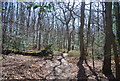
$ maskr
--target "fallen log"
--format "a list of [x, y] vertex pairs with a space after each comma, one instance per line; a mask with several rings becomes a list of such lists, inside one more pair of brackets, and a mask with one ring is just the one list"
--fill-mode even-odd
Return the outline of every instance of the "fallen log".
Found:
[[48, 56], [52, 56], [53, 55], [53, 51], [52, 51], [48, 49], [47, 50], [45, 49], [43, 50], [42, 50], [38, 52], [34, 52], [26, 51], [12, 50], [2, 50], [2, 54], [7, 55], [12, 54], [10, 53], [23, 55], [30, 56], [41, 56], [39, 57]]

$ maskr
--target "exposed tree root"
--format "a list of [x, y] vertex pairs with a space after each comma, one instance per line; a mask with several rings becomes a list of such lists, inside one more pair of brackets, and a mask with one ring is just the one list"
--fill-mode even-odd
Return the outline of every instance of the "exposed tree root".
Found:
[[96, 80], [99, 81], [101, 81], [100, 77], [98, 75], [95, 71], [96, 70], [92, 69], [91, 65], [90, 67], [89, 64], [88, 65], [87, 60], [85, 60], [86, 65], [88, 66], [90, 70], [93, 74], [95, 77], [96, 75]]

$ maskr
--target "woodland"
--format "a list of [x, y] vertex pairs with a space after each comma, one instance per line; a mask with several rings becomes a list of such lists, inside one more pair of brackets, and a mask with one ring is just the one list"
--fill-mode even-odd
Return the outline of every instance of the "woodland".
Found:
[[0, 12], [1, 16], [0, 17], [1, 21], [0, 30], [0, 57], [1, 65], [0, 64], [1, 75], [0, 80], [5, 81], [21, 80], [25, 81], [29, 80], [36, 81], [76, 81], [120, 81], [120, 1], [116, 2], [112, 1], [113, 2], [91, 2], [81, 1], [77, 0], [79, 1], [73, 2], [33, 2], [0, 2], [1, 7], [0, 8]]

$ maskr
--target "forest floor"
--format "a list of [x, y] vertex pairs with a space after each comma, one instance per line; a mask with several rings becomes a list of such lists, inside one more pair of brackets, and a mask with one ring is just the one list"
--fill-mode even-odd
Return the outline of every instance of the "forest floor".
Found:
[[[76, 79], [77, 75], [78, 69], [77, 65], [76, 65], [79, 59], [78, 57], [66, 57], [66, 58], [61, 60], [61, 56], [55, 56], [54, 55], [53, 60], [46, 59], [46, 60], [42, 57], [32, 56], [28, 56], [11, 54], [9, 55], [3, 55], [2, 62], [2, 67], [1, 65], [0, 69], [2, 69], [2, 78], [5, 79]], [[101, 70], [102, 68], [102, 60], [95, 60], [95, 69], [96, 73], [100, 76], [100, 78], [104, 81], [106, 80], [107, 81], [107, 78], [103, 75]], [[89, 77], [88, 78], [92, 80], [96, 81], [95, 78], [95, 77], [89, 69], [85, 63], [83, 65], [85, 68], [86, 73]], [[91, 67], [92, 65], [92, 60], [88, 60], [88, 63]]]

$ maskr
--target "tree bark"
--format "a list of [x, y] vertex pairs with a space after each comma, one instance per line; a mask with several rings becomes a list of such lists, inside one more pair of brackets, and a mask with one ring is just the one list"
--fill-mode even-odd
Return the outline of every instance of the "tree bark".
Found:
[[79, 69], [77, 76], [78, 80], [79, 81], [87, 81], [87, 77], [84, 66], [81, 64], [83, 64], [83, 60], [84, 62], [86, 58], [85, 59], [86, 56], [84, 46], [84, 39], [83, 41], [84, 34], [83, 36], [84, 28], [84, 19], [85, 13], [84, 15], [85, 7], [85, 2], [82, 2], [81, 7], [81, 21], [80, 32], [79, 36], [80, 34], [80, 57], [78, 62], [77, 65]]
[[67, 28], [67, 39], [68, 45], [67, 43], [68, 47], [67, 51], [68, 53], [71, 49], [71, 35], [69, 31], [68, 23], [66, 24]]
[[113, 45], [113, 50], [114, 54], [115, 64], [116, 72], [115, 70], [116, 74], [114, 75], [116, 75], [116, 79], [119, 81], [120, 81], [120, 66], [119, 53], [117, 49], [117, 45], [115, 39], [115, 35], [113, 35], [113, 43], [112, 41]]
[[82, 2], [81, 9], [81, 21], [80, 32], [79, 36], [80, 34], [80, 53], [81, 65], [83, 62], [84, 59], [85, 61], [85, 50], [84, 47], [85, 49], [84, 44], [84, 39], [83, 41], [84, 35], [83, 36], [84, 28], [84, 21], [85, 13], [84, 15], [85, 6], [85, 2]]
[[120, 62], [119, 64], [120, 60], [119, 57], [120, 59], [119, 54], [120, 56], [120, 48], [119, 50], [120, 46], [120, 9], [119, 11], [120, 7], [120, 6], [118, 2], [114, 2], [115, 13], [116, 21], [116, 26], [117, 30], [116, 28], [117, 32], [117, 39], [119, 44], [118, 47], [118, 51], [117, 49], [117, 45], [115, 39], [115, 35], [113, 38], [113, 48], [115, 59], [116, 73], [116, 79], [118, 79], [120, 81]]
[[116, 22], [117, 34], [117, 39], [120, 47], [120, 6], [118, 2], [116, 2], [114, 3], [115, 11]]
[[112, 8], [112, 2], [106, 2], [105, 5], [106, 12], [105, 13], [106, 24], [105, 29], [105, 40], [104, 51], [104, 55], [103, 68], [103, 73], [104, 73], [107, 78], [108, 76], [109, 81], [113, 81], [115, 78], [113, 74], [112, 75], [111, 64], [111, 48], [112, 42], [109, 40], [111, 40], [112, 32], [112, 12], [111, 14]]
[[90, 6], [89, 17], [88, 24], [87, 37], [87, 47], [89, 47], [90, 39], [90, 30], [91, 18], [91, 7], [92, 3], [90, 1]]

